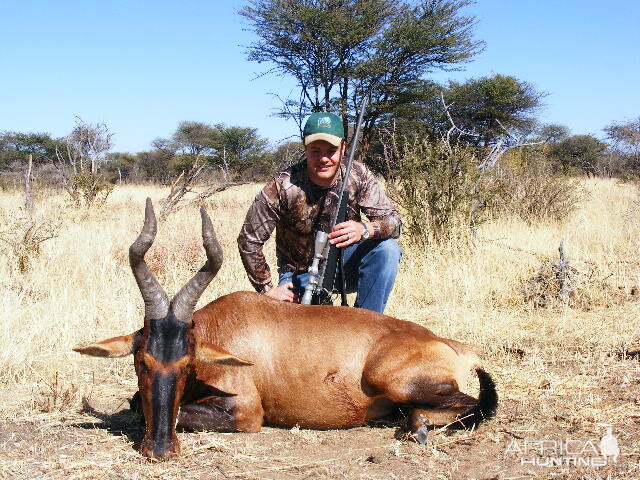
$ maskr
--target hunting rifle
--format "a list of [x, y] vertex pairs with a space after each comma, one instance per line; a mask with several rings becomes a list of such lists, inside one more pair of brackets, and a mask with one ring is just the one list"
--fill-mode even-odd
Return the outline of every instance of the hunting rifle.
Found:
[[329, 232], [317, 231], [315, 239], [313, 259], [308, 271], [309, 277], [301, 303], [305, 304], [322, 305], [331, 303], [331, 296], [335, 290], [340, 292], [343, 306], [347, 306], [345, 282], [343, 267], [343, 249], [329, 243], [328, 236], [335, 225], [345, 221], [348, 201], [348, 184], [351, 167], [354, 159], [356, 146], [368, 98], [365, 96], [362, 103], [355, 131], [352, 139], [345, 173], [342, 179], [338, 204], [332, 221], [329, 227]]

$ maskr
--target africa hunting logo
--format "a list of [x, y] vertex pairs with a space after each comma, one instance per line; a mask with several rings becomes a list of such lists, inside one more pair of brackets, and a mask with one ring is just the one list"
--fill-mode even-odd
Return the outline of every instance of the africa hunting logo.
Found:
[[567, 439], [561, 440], [546, 439], [538, 440], [512, 440], [505, 450], [505, 454], [510, 454], [518, 457], [522, 465], [545, 467], [580, 466], [602, 467], [607, 465], [610, 458], [613, 463], [617, 463], [620, 452], [616, 436], [612, 435], [612, 428], [608, 427], [606, 432], [598, 443], [596, 439], [582, 440]]
[[331, 121], [330, 117], [319, 117], [317, 121], [317, 124], [318, 128], [324, 128], [328, 129], [331, 128]]

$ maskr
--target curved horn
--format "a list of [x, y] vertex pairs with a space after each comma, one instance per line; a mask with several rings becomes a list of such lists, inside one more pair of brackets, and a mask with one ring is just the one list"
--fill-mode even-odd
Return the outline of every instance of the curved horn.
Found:
[[205, 250], [208, 260], [204, 265], [192, 278], [173, 298], [171, 302], [171, 306], [175, 317], [179, 320], [186, 323], [190, 323], [197, 303], [201, 295], [220, 269], [223, 259], [222, 249], [216, 238], [211, 220], [205, 210], [201, 208], [203, 246]]
[[145, 307], [145, 319], [158, 319], [166, 317], [169, 307], [169, 302], [166, 294], [155, 277], [150, 271], [145, 262], [144, 257], [154, 241], [157, 230], [157, 224], [151, 199], [147, 197], [146, 201], [144, 225], [141, 232], [133, 244], [129, 247], [129, 257], [130, 265], [144, 301]]

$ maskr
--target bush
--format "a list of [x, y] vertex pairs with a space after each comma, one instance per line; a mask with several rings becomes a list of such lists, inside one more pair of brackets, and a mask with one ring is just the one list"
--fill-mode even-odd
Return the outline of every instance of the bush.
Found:
[[521, 152], [519, 165], [513, 166], [505, 162], [495, 172], [497, 199], [496, 205], [498, 210], [508, 215], [515, 215], [529, 224], [543, 220], [562, 221], [577, 210], [580, 204], [586, 197], [586, 192], [580, 185], [578, 179], [555, 173], [553, 167], [534, 150], [530, 152]]
[[450, 146], [443, 141], [433, 142], [419, 136], [398, 138], [393, 134], [383, 139], [385, 150], [385, 162], [388, 167], [387, 178], [387, 189], [390, 196], [403, 211], [403, 225], [411, 241], [418, 244], [448, 240], [454, 233], [470, 232], [486, 218], [485, 214], [495, 193], [487, 172], [479, 169], [475, 151], [472, 147], [458, 146]]
[[41, 251], [41, 245], [45, 242], [53, 238], [57, 237], [62, 223], [56, 218], [45, 218], [41, 216], [33, 216], [24, 214], [21, 210], [9, 212], [0, 210], [0, 244], [6, 245], [16, 262], [18, 269], [21, 274], [28, 272], [31, 266], [32, 260], [40, 255]]
[[380, 139], [384, 154], [377, 162], [386, 166], [387, 189], [390, 196], [402, 210], [405, 230], [411, 242], [418, 244], [463, 238], [474, 232], [478, 225], [487, 220], [489, 211], [516, 216], [529, 223], [545, 220], [561, 221], [574, 212], [585, 198], [586, 193], [577, 179], [558, 174], [547, 160], [543, 149], [534, 147], [512, 150], [502, 157], [499, 164], [490, 168], [481, 168], [483, 150], [471, 146], [451, 145], [443, 140], [433, 141], [424, 136], [400, 136], [392, 132], [381, 133]]
[[98, 175], [87, 172], [81, 172], [71, 177], [66, 183], [65, 188], [75, 205], [79, 207], [83, 206], [89, 209], [93, 204], [102, 205], [106, 202], [107, 198], [114, 188], [114, 185], [106, 181]]

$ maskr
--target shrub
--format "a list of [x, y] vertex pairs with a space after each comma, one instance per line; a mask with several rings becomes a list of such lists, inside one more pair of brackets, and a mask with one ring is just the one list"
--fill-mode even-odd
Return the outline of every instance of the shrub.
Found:
[[79, 207], [83, 206], [88, 208], [95, 204], [100, 205], [104, 204], [115, 186], [106, 181], [98, 175], [87, 172], [81, 172], [71, 177], [65, 186], [66, 190], [74, 204]]
[[494, 196], [494, 191], [487, 172], [479, 168], [474, 148], [459, 145], [451, 146], [443, 141], [433, 142], [419, 136], [398, 138], [394, 135], [388, 135], [383, 141], [385, 148], [385, 161], [388, 166], [387, 187], [390, 196], [403, 211], [404, 228], [412, 242], [420, 244], [449, 239], [454, 233], [470, 232], [486, 218], [485, 214]]
[[586, 192], [580, 185], [578, 179], [555, 173], [552, 165], [547, 162], [534, 151], [522, 153], [520, 163], [516, 166], [507, 164], [501, 165], [495, 172], [497, 199], [496, 205], [498, 210], [509, 215], [515, 215], [529, 224], [543, 220], [562, 221], [577, 210], [580, 204], [586, 197]]
[[29, 271], [32, 260], [40, 255], [41, 249], [41, 244], [53, 238], [57, 237], [61, 224], [57, 219], [29, 216], [31, 215], [22, 215], [18, 212], [6, 213], [0, 209], [0, 219], [3, 226], [0, 230], [0, 242], [8, 247], [15, 260], [20, 273], [25, 273]]

